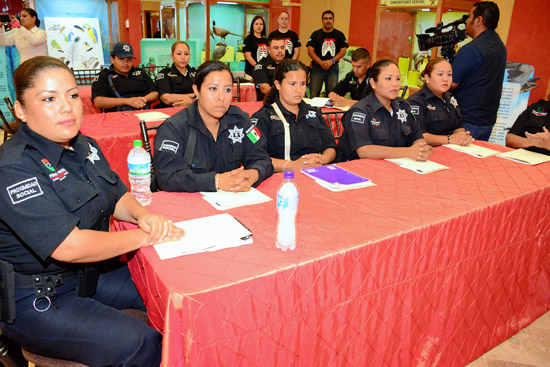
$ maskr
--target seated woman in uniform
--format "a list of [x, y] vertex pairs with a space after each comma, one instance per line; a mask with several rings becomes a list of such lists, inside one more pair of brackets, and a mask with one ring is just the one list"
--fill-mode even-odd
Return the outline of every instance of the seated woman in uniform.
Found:
[[421, 75], [425, 80], [422, 89], [409, 97], [408, 101], [411, 107], [411, 111], [415, 117], [423, 133], [424, 138], [429, 145], [436, 146], [446, 144], [468, 145], [474, 140], [470, 133], [464, 129], [462, 117], [456, 100], [449, 91], [452, 83], [452, 68], [450, 63], [443, 58], [434, 58], [426, 66]]
[[[333, 137], [319, 109], [310, 106], [303, 101], [306, 89], [306, 68], [300, 61], [285, 59], [276, 67], [274, 85], [264, 100], [264, 106], [252, 116], [252, 120], [267, 139], [267, 149], [276, 172], [314, 167], [333, 162], [336, 155], [336, 145]], [[288, 134], [290, 138], [286, 139]]]
[[[152, 213], [137, 203], [119, 177], [109, 166], [97, 143], [93, 139], [79, 134], [82, 118], [82, 104], [73, 74], [63, 62], [47, 56], [39, 56], [28, 60], [15, 71], [14, 82], [17, 99], [14, 106], [17, 117], [23, 121], [15, 135], [0, 147], [0, 204], [3, 210], [0, 225], [0, 258], [4, 265], [13, 267], [15, 278], [15, 320], [1, 320], [0, 328], [7, 337], [32, 352], [56, 358], [75, 361], [92, 366], [158, 366], [161, 359], [161, 334], [135, 318], [119, 311], [128, 308], [146, 310], [132, 281], [126, 264], [116, 259], [122, 254], [166, 240], [182, 237], [183, 233], [164, 217]], [[138, 224], [138, 229], [119, 232], [108, 232], [110, 216]]]
[[548, 95], [546, 100], [541, 100], [529, 106], [525, 111], [520, 114], [512, 127], [509, 131], [506, 137], [506, 146], [514, 148], [524, 148], [539, 153], [550, 155], [550, 95]]
[[379, 60], [371, 67], [371, 77], [369, 81], [373, 91], [354, 105], [343, 117], [344, 132], [338, 146], [342, 154], [341, 160], [347, 160], [361, 158], [395, 158], [408, 157], [415, 160], [423, 161], [428, 160], [432, 152], [432, 147], [426, 143], [406, 101], [397, 96], [400, 86], [400, 72], [395, 62], [388, 60]]
[[182, 41], [177, 41], [172, 45], [170, 58], [174, 61], [171, 67], [162, 69], [156, 77], [156, 89], [159, 94], [160, 104], [159, 108], [175, 106], [173, 107], [187, 106], [195, 100], [195, 96], [192, 87], [196, 70], [188, 65], [190, 57], [190, 49], [188, 44]]
[[157, 101], [158, 97], [154, 82], [143, 70], [137, 69], [132, 65], [135, 59], [131, 45], [123, 42], [119, 42], [113, 46], [111, 53], [111, 65], [109, 69], [102, 70], [95, 78], [92, 84], [92, 101], [98, 109], [102, 109], [107, 112], [149, 109], [151, 103]]
[[227, 65], [218, 61], [207, 61], [198, 68], [193, 89], [197, 97], [196, 101], [164, 122], [160, 127], [155, 138], [153, 156], [156, 167], [156, 177], [161, 190], [190, 192], [223, 190], [236, 192], [241, 191], [249, 191], [252, 186], [256, 186], [273, 173], [273, 167], [266, 150], [266, 140], [251, 123], [248, 115], [239, 108], [231, 105], [232, 97], [232, 75]]

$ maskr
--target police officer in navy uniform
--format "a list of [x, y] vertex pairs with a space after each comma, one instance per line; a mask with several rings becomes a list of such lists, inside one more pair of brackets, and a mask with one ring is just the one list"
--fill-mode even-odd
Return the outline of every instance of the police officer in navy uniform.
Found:
[[424, 86], [417, 92], [408, 98], [411, 109], [423, 133], [424, 138], [429, 145], [436, 146], [446, 144], [469, 145], [473, 140], [468, 131], [465, 131], [461, 114], [460, 109], [456, 100], [448, 90], [451, 86], [452, 82], [452, 68], [450, 63], [443, 58], [434, 58], [426, 66], [421, 75], [425, 80]]
[[[73, 74], [65, 64], [51, 57], [39, 56], [26, 61], [15, 71], [14, 78], [17, 100], [14, 106], [16, 115], [24, 122], [14, 136], [0, 147], [0, 204], [3, 210], [0, 225], [0, 258], [2, 262], [3, 298], [8, 288], [15, 289], [15, 300], [2, 298], [2, 317], [0, 328], [7, 337], [32, 352], [51, 357], [79, 362], [92, 366], [158, 366], [161, 359], [161, 334], [135, 318], [118, 311], [127, 308], [145, 310], [145, 306], [133, 284], [126, 264], [117, 260], [121, 254], [168, 239], [180, 238], [183, 233], [163, 217], [151, 213], [136, 202], [118, 176], [110, 167], [96, 142], [79, 133], [82, 117], [82, 104]], [[139, 224], [138, 230], [108, 233], [110, 216]], [[9, 274], [13, 269], [14, 283], [8, 283]], [[14, 313], [5, 313], [7, 304]]]
[[283, 39], [279, 37], [274, 37], [269, 39], [268, 44], [268, 49], [269, 55], [258, 63], [254, 68], [252, 75], [256, 89], [257, 101], [262, 101], [273, 85], [276, 66], [285, 58], [285, 44]]
[[142, 70], [136, 69], [133, 65], [134, 58], [132, 47], [128, 43], [120, 42], [113, 46], [111, 54], [111, 65], [109, 69], [104, 69], [96, 76], [92, 85], [92, 101], [98, 108], [108, 112], [130, 110], [149, 109], [151, 103], [158, 99], [158, 94], [155, 88], [154, 81]]
[[529, 106], [525, 111], [520, 114], [514, 124], [509, 131], [506, 137], [506, 146], [514, 148], [523, 148], [535, 152], [550, 155], [550, 101], [546, 100], [541, 100]]
[[344, 132], [338, 145], [342, 155], [341, 160], [348, 160], [360, 158], [398, 158], [405, 157], [423, 161], [429, 159], [433, 148], [424, 141], [421, 131], [412, 114], [408, 103], [397, 95], [400, 85], [400, 73], [396, 64], [390, 60], [379, 60], [373, 65], [370, 81], [373, 92], [353, 106], [343, 117]]
[[272, 175], [273, 168], [266, 150], [266, 141], [251, 123], [247, 114], [235, 106], [231, 106], [232, 94], [232, 75], [227, 65], [218, 61], [207, 61], [198, 68], [195, 79], [194, 91], [197, 96], [197, 101], [165, 121], [159, 129], [154, 142], [154, 160], [156, 167], [156, 175], [160, 188], [165, 191], [182, 191], [189, 192], [222, 190], [235, 192], [247, 191]]
[[192, 87], [196, 71], [193, 67], [189, 66], [190, 53], [190, 49], [188, 44], [182, 41], [177, 41], [172, 45], [170, 58], [174, 61], [171, 67], [163, 68], [156, 77], [155, 85], [156, 89], [159, 94], [160, 103], [159, 108], [170, 107], [188, 106], [196, 99]]
[[[343, 80], [339, 82], [333, 90], [328, 96], [333, 104], [333, 105], [337, 107], [352, 106], [358, 101], [366, 96], [370, 90], [370, 85], [368, 81], [369, 77], [368, 78], [370, 67], [370, 53], [365, 48], [360, 48], [353, 51], [351, 61], [353, 70], [347, 74]], [[350, 99], [346, 98], [345, 97], [348, 92], [350, 95]]]
[[[276, 172], [309, 168], [332, 162], [336, 154], [336, 144], [328, 126], [319, 109], [308, 105], [302, 100], [306, 90], [306, 68], [300, 61], [286, 59], [277, 66], [274, 85], [264, 101], [264, 106], [252, 116], [252, 120], [267, 139], [267, 149]], [[287, 123], [290, 137], [290, 145], [288, 149], [288, 156], [285, 157], [285, 138], [286, 132], [284, 127]]]

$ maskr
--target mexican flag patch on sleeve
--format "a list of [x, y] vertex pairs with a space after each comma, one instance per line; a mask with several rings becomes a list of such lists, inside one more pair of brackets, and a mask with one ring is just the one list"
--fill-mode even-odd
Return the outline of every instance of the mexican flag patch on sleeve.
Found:
[[260, 132], [256, 126], [252, 125], [248, 130], [246, 134], [247, 136], [253, 144], [255, 144], [259, 141], [261, 137], [261, 133]]

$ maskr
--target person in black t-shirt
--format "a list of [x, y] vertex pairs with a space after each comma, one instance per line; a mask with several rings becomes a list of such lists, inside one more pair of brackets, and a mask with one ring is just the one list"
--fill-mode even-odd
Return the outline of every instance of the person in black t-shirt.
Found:
[[334, 14], [330, 9], [322, 13], [323, 28], [313, 32], [306, 46], [308, 47], [308, 54], [312, 60], [312, 66], [310, 76], [310, 98], [319, 96], [324, 82], [327, 95], [331, 92], [338, 83], [338, 71], [339, 73], [338, 61], [345, 56], [348, 45], [345, 35], [340, 31], [333, 28], [334, 18]]
[[162, 69], [157, 76], [155, 84], [158, 92], [161, 103], [160, 107], [181, 106], [187, 106], [195, 100], [195, 95], [192, 87], [194, 80], [196, 70], [188, 65], [190, 56], [190, 49], [188, 44], [182, 41], [177, 41], [172, 45], [170, 58], [174, 61], [171, 67]]
[[264, 95], [268, 93], [273, 85], [275, 70], [279, 63], [284, 60], [285, 50], [285, 44], [283, 38], [275, 37], [270, 39], [268, 49], [269, 53], [268, 57], [259, 62], [255, 67], [252, 73], [253, 80], [256, 87], [257, 101], [261, 101], [264, 99]]
[[278, 37], [282, 38], [285, 42], [286, 53], [285, 54], [285, 59], [291, 59], [296, 60], [299, 58], [301, 43], [299, 39], [297, 34], [293, 31], [289, 29], [289, 13], [285, 11], [282, 11], [279, 16], [278, 19], [279, 28], [276, 30], [270, 33], [268, 39], [272, 39], [274, 37]]
[[268, 40], [264, 37], [266, 36], [265, 23], [261, 16], [255, 16], [252, 21], [250, 27], [250, 31], [243, 41], [243, 49], [246, 63], [245, 66], [245, 74], [251, 75], [255, 65], [268, 55], [267, 47], [268, 45]]
[[550, 104], [550, 94], [546, 100], [541, 100], [531, 105], [523, 112], [519, 115], [516, 121], [506, 136], [506, 145], [515, 148], [524, 148], [539, 153], [550, 155]]
[[[353, 71], [348, 73], [344, 79], [338, 83], [338, 84], [328, 96], [331, 100], [334, 106], [338, 107], [351, 106], [361, 99], [365, 97], [371, 89], [369, 84], [368, 77], [371, 63], [369, 51], [363, 48], [359, 48], [352, 53], [352, 65]], [[350, 99], [344, 97], [349, 92], [350, 94]]]

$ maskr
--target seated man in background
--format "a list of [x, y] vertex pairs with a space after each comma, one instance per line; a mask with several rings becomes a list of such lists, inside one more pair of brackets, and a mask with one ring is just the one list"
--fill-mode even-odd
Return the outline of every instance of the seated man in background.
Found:
[[550, 105], [550, 94], [546, 100], [541, 100], [529, 106], [525, 111], [520, 114], [514, 124], [509, 131], [506, 137], [506, 146], [514, 148], [523, 148], [535, 152], [550, 155]]
[[252, 76], [256, 87], [257, 101], [262, 101], [271, 88], [274, 84], [274, 75], [277, 65], [284, 59], [286, 50], [285, 41], [279, 37], [273, 37], [268, 40], [268, 56], [257, 63], [252, 72]]
[[95, 78], [92, 84], [92, 101], [99, 109], [103, 109], [107, 112], [136, 110], [145, 109], [150, 109], [150, 104], [158, 99], [158, 93], [155, 89], [154, 81], [143, 71], [135, 68], [133, 64], [134, 57], [132, 47], [128, 43], [120, 42], [114, 45], [110, 58], [112, 64], [110, 68], [102, 70]]
[[[343, 80], [339, 82], [332, 92], [330, 92], [328, 96], [331, 100], [334, 106], [338, 107], [351, 106], [366, 96], [370, 88], [369, 81], [369, 74], [371, 62], [369, 51], [364, 48], [359, 48], [352, 53], [351, 63], [353, 70], [347, 74]], [[345, 98], [345, 94], [350, 93], [350, 99]]]

